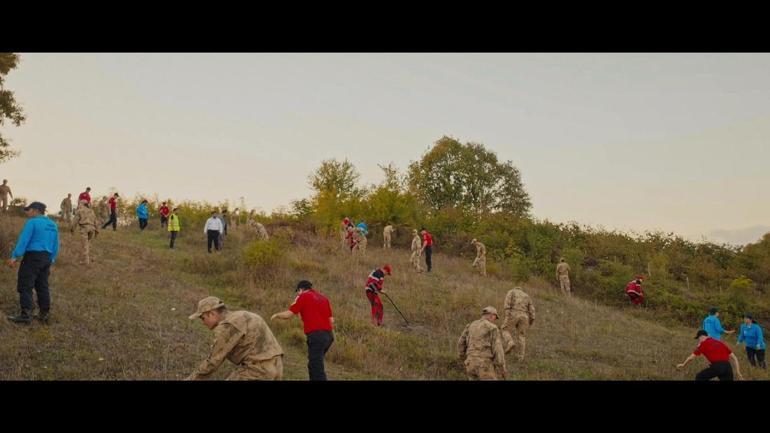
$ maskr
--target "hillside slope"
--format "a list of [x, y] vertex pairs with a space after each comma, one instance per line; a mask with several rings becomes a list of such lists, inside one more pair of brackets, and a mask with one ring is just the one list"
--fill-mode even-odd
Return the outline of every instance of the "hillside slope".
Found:
[[[168, 250], [166, 236], [154, 220], [144, 233], [135, 226], [103, 231], [91, 247], [95, 263], [88, 267], [77, 264], [80, 246], [77, 237], [62, 231], [62, 252], [50, 279], [53, 301], [51, 325], [20, 326], [0, 319], [0, 379], [151, 380], [174, 380], [183, 378], [207, 355], [211, 334], [200, 322], [186, 319], [201, 298], [210, 295], [222, 297], [231, 309], [249, 309], [267, 319], [273, 313], [284, 310], [292, 301], [297, 280], [308, 279], [332, 300], [337, 325], [336, 340], [327, 357], [327, 374], [332, 379], [464, 380], [462, 366], [455, 354], [455, 344], [464, 326], [479, 316], [480, 309], [489, 304], [501, 309], [504, 296], [513, 284], [493, 277], [483, 278], [473, 273], [470, 262], [446, 255], [437, 247], [432, 274], [414, 274], [409, 268], [406, 250], [384, 251], [371, 243], [365, 258], [354, 258], [341, 250], [338, 242], [298, 233], [281, 266], [254, 278], [249, 277], [240, 253], [251, 237], [242, 231], [230, 234], [222, 254], [207, 255], [202, 230], [184, 226], [175, 251]], [[682, 373], [675, 368], [694, 346], [694, 329], [658, 324], [649, 312], [611, 309], [576, 298], [565, 299], [545, 282], [534, 281], [523, 286], [534, 298], [538, 317], [529, 335], [527, 359], [522, 365], [507, 357], [511, 379], [539, 380], [592, 379], [596, 380], [691, 379], [703, 363], [699, 361]], [[385, 328], [375, 329], [369, 322], [369, 305], [362, 288], [366, 277], [375, 266], [391, 263], [395, 274], [387, 279], [384, 287], [413, 325], [408, 327], [385, 298]], [[285, 351], [285, 379], [307, 379], [305, 341], [298, 318], [270, 325]], [[14, 313], [18, 307], [15, 270], [4, 267], [0, 275], [0, 302], [2, 313]], [[0, 224], [6, 246], [14, 241], [24, 219], [7, 217]], [[767, 379], [767, 373], [749, 369], [741, 347], [739, 355], [746, 378]], [[226, 362], [215, 377], [224, 378], [233, 368]], [[734, 347], [735, 336], [729, 336], [728, 343]]]

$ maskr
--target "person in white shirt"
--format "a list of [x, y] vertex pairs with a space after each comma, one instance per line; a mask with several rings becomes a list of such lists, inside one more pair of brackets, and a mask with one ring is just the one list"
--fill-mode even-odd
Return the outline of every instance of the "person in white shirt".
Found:
[[223, 226], [221, 220], [217, 216], [217, 212], [212, 210], [211, 216], [206, 222], [204, 229], [204, 233], [207, 234], [208, 242], [208, 252], [212, 254], [212, 242], [218, 252], [221, 249], [220, 244], [220, 236], [223, 231]]

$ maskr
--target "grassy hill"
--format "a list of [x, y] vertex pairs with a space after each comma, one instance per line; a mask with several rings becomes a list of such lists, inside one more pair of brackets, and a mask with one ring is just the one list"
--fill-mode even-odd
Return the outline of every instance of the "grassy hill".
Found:
[[[506, 280], [475, 275], [469, 261], [447, 255], [437, 246], [433, 274], [415, 274], [410, 270], [407, 250], [384, 251], [372, 242], [365, 257], [353, 258], [337, 242], [284, 228], [279, 230], [289, 241], [285, 255], [270, 269], [255, 269], [244, 260], [243, 250], [254, 238], [242, 229], [229, 235], [223, 253], [208, 255], [202, 228], [185, 226], [174, 251], [168, 249], [166, 234], [154, 219], [143, 233], [135, 225], [102, 231], [92, 245], [92, 266], [78, 265], [80, 250], [79, 238], [62, 229], [62, 251], [50, 277], [53, 305], [50, 325], [19, 326], [0, 319], [0, 379], [148, 380], [174, 380], [184, 378], [207, 355], [212, 333], [199, 322], [186, 319], [201, 298], [209, 295], [220, 296], [232, 310], [247, 309], [268, 319], [271, 314], [286, 309], [294, 297], [293, 289], [299, 279], [308, 279], [331, 300], [336, 320], [335, 343], [327, 356], [327, 373], [330, 379], [423, 380], [464, 380], [462, 365], [455, 353], [456, 341], [465, 325], [478, 317], [483, 306], [492, 305], [501, 310], [506, 291], [514, 286]], [[649, 310], [613, 309], [577, 298], [563, 298], [549, 283], [534, 279], [522, 287], [533, 296], [538, 316], [528, 338], [527, 361], [518, 364], [510, 354], [507, 360], [511, 380], [646, 380], [691, 380], [704, 361], [698, 361], [681, 372], [675, 368], [694, 346], [694, 329], [660, 321]], [[386, 279], [385, 289], [414, 326], [408, 327], [385, 298], [385, 328], [372, 327], [363, 285], [371, 269], [388, 262], [394, 267], [394, 275]], [[286, 379], [307, 380], [305, 340], [298, 317], [288, 322], [269, 323], [286, 353], [284, 372]], [[16, 271], [3, 266], [0, 276], [0, 303], [2, 314], [17, 312]], [[0, 222], [0, 236], [4, 258], [25, 220], [8, 216]], [[746, 379], [769, 379], [767, 372], [749, 368], [741, 345], [738, 354]], [[223, 378], [233, 369], [227, 360], [214, 377]], [[727, 336], [727, 343], [735, 348], [735, 336]]]

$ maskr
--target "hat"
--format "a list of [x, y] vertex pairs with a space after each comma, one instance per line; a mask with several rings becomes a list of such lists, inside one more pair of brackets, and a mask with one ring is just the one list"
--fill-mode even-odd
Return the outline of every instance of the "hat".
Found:
[[708, 336], [708, 333], [704, 330], [698, 330], [696, 335], [695, 338], [696, 339], [697, 339], [701, 336]]
[[474, 237], [471, 241], [471, 243], [473, 243], [477, 242], [477, 239], [475, 238]]
[[35, 201], [28, 205], [28, 206], [24, 207], [24, 210], [27, 211], [31, 209], [35, 209], [40, 211], [41, 212], [45, 212], [46, 210], [46, 205], [40, 202]]
[[709, 314], [713, 315], [714, 314], [719, 311], [719, 308], [715, 307], [711, 307], [709, 310]]
[[197, 311], [188, 317], [191, 320], [201, 317], [203, 313], [225, 306], [225, 305], [220, 299], [216, 297], [210, 296], [199, 301]]
[[747, 319], [753, 320], [753, 318], [752, 314], [748, 313], [745, 313], [744, 316], [744, 318], [749, 318]]
[[499, 317], [497, 311], [494, 307], [490, 306], [489, 306], [487, 307], [486, 307], [482, 310], [482, 314], [493, 314]]
[[390, 265], [389, 264], [385, 264], [382, 269], [389, 275], [391, 275], [392, 269]]
[[301, 280], [297, 285], [295, 290], [305, 290], [310, 289], [312, 288], [312, 284], [310, 281], [306, 280]]

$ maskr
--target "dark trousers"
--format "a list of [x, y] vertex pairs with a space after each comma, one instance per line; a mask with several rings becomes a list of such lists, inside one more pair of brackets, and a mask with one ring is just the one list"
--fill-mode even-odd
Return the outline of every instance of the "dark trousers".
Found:
[[714, 377], [718, 377], [720, 381], [733, 381], [733, 370], [729, 361], [720, 361], [713, 363], [707, 368], [697, 374], [695, 380], [698, 381], [707, 381], [713, 379]]
[[145, 219], [139, 218], [139, 226], [141, 230], [143, 230], [147, 227], [148, 221], [149, 220]]
[[167, 227], [168, 217], [161, 216], [160, 218], [160, 222], [161, 228], [165, 228]]
[[104, 229], [110, 225], [111, 223], [113, 227], [113, 230], [116, 230], [117, 220], [117, 215], [115, 210], [111, 210], [110, 214], [110, 218], [102, 227], [102, 229]]
[[171, 231], [170, 234], [170, 248], [174, 250], [174, 246], [177, 235], [180, 232], [176, 231]]
[[50, 254], [46, 252], [26, 252], [20, 266], [18, 273], [18, 277], [17, 290], [20, 296], [20, 304], [22, 310], [31, 311], [34, 309], [32, 289], [37, 293], [38, 305], [42, 312], [47, 312], [50, 308], [50, 295], [48, 281], [51, 263], [50, 258]]
[[211, 253], [212, 252], [211, 248], [213, 243], [216, 249], [216, 250], [220, 250], [220, 242], [219, 244], [220, 232], [217, 230], [208, 230], [207, 232], [208, 242], [207, 244], [208, 248], [208, 252]]
[[427, 246], [424, 248], [425, 256], [425, 260], [427, 268], [427, 271], [430, 272], [432, 268], [432, 246]]
[[308, 350], [308, 365], [309, 379], [312, 381], [325, 381], [327, 378], [325, 373], [324, 360], [325, 355], [331, 346], [334, 340], [333, 335], [331, 331], [325, 331], [321, 330], [312, 332], [306, 335]]
[[746, 350], [747, 356], [749, 361], [752, 366], [757, 366], [758, 361], [759, 366], [766, 369], [765, 358], [765, 349], [757, 350], [746, 346]]

